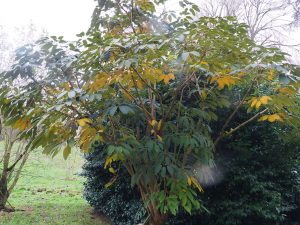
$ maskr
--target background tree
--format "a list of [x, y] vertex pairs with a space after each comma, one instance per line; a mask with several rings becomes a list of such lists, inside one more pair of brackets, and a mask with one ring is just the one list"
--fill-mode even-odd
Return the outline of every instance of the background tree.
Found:
[[298, 58], [299, 58], [299, 43], [297, 39], [297, 14], [299, 6], [298, 1], [294, 0], [285, 1], [279, 0], [240, 0], [242, 1], [234, 0], [211, 0], [209, 1], [204, 1], [199, 4], [201, 16], [234, 16], [241, 22], [245, 23], [249, 26], [248, 30], [250, 38], [259, 44], [266, 46], [275, 46], [292, 55], [289, 58], [290, 62], [297, 64], [299, 64]]
[[[12, 127], [5, 126], [2, 116], [0, 114], [0, 141], [4, 141], [4, 146], [0, 153], [0, 210], [13, 211], [14, 209], [12, 205], [8, 208], [7, 205], [9, 197], [18, 181], [22, 170], [29, 156], [29, 149], [25, 149], [26, 141], [20, 139], [20, 134], [26, 127], [19, 123], [19, 121]], [[10, 69], [14, 62], [15, 58], [15, 50], [16, 48], [29, 42], [33, 42], [45, 32], [38, 31], [32, 23], [28, 27], [14, 28], [14, 35], [10, 35], [6, 27], [1, 27], [0, 34], [0, 72]], [[19, 81], [15, 79], [14, 85], [17, 85]]]
[[[25, 149], [25, 143], [19, 142], [17, 143], [20, 137], [19, 135], [20, 133], [19, 131], [12, 128], [4, 127], [2, 126], [3, 122], [1, 117], [0, 125], [1, 129], [0, 130], [0, 134], [3, 138], [4, 142], [4, 149], [0, 153], [0, 161], [1, 165], [0, 170], [0, 210], [10, 211], [14, 210], [13, 206], [9, 204], [10, 208], [6, 207], [7, 203], [8, 203], [8, 199], [14, 188], [20, 176], [22, 170], [27, 160], [29, 155], [29, 151]], [[15, 152], [13, 149], [14, 145], [17, 149]]]
[[292, 15], [293, 13], [293, 6], [290, 1], [272, 0], [245, 0], [241, 1], [231, 0], [211, 0], [201, 6], [202, 11], [200, 11], [202, 15], [213, 16], [211, 17], [222, 16], [235, 16], [240, 21], [246, 23], [249, 27], [249, 35], [251, 39], [256, 41], [258, 44], [276, 46], [284, 45], [282, 38], [282, 36], [285, 36], [285, 32], [287, 28], [292, 29], [288, 27], [293, 21]]

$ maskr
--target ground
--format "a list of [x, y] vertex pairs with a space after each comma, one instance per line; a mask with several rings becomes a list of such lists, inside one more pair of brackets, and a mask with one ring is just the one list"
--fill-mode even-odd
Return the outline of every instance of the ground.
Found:
[[[12, 213], [8, 213], [0, 212], [0, 225], [49, 225], [83, 225], [108, 225], [98, 216], [92, 214], [92, 210], [82, 197], [82, 188], [84, 179], [79, 175], [83, 162], [83, 158], [79, 151], [74, 150], [68, 160], [63, 159], [62, 153], [57, 155], [54, 159], [43, 154], [39, 151], [32, 153], [23, 171], [19, 181], [9, 200], [10, 204], [14, 206], [17, 211]], [[0, 142], [0, 156], [4, 145]]]

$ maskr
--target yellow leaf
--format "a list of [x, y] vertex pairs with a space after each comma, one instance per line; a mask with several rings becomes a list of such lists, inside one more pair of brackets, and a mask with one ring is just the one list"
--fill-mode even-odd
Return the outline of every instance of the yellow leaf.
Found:
[[200, 65], [207, 65], [208, 66], [209, 65], [208, 62], [204, 61], [202, 61], [201, 60]]
[[268, 96], [262, 96], [259, 101], [263, 104], [267, 104], [269, 100], [270, 100], [272, 99]]
[[280, 88], [279, 91], [281, 93], [286, 94], [291, 96], [296, 94], [298, 92], [294, 89], [292, 89], [288, 87], [283, 87], [285, 88]]
[[259, 121], [263, 121], [267, 120], [269, 115], [265, 115], [261, 117], [260, 116]]
[[257, 101], [256, 106], [255, 104], [256, 109], [260, 109], [259, 108], [262, 104], [262, 102], [261, 101]]
[[201, 93], [201, 97], [204, 101], [207, 97], [207, 94], [205, 90], [202, 90]]
[[190, 187], [192, 185], [192, 181], [190, 176], [187, 177], [187, 182]]
[[110, 173], [115, 174], [116, 172], [114, 168], [112, 167], [110, 167], [109, 170]]
[[138, 79], [137, 84], [138, 89], [143, 89], [143, 83], [140, 79], [139, 81]]
[[272, 68], [269, 72], [268, 70], [267, 77], [267, 79], [271, 81], [272, 80], [273, 80], [275, 76], [275, 72]]
[[254, 108], [259, 109], [261, 105], [265, 105], [268, 104], [268, 101], [271, 100], [271, 97], [267, 96], [263, 96], [259, 98], [254, 97], [248, 102], [251, 102], [251, 107], [256, 107]]
[[120, 161], [124, 160], [124, 156], [120, 154], [115, 153], [115, 154], [112, 155], [108, 157], [107, 158], [104, 165], [105, 170], [107, 167], [111, 167], [111, 163], [116, 161]]
[[203, 188], [201, 186], [198, 182], [194, 177], [190, 177], [192, 183], [200, 192], [204, 192]]
[[220, 90], [224, 89], [225, 86], [231, 87], [230, 86], [235, 84], [237, 79], [238, 78], [227, 75], [222, 75], [220, 76], [215, 76], [212, 78], [211, 79], [210, 83], [212, 83], [216, 81], [218, 85], [218, 87]]
[[257, 103], [257, 99], [256, 98], [252, 98], [251, 107], [254, 107], [256, 104]]
[[22, 118], [18, 119], [12, 127], [16, 129], [20, 129], [18, 130], [23, 131], [25, 130], [30, 126], [31, 126], [30, 120], [26, 118]]
[[109, 76], [107, 75], [109, 74], [104, 73], [100, 73], [96, 75], [94, 80], [89, 86], [89, 92], [93, 93], [99, 90], [105, 86], [107, 84]]
[[163, 80], [165, 84], [168, 84], [170, 80], [175, 80], [175, 75], [172, 73], [170, 73], [166, 75], [164, 74], [160, 75], [158, 81], [159, 81]]
[[152, 120], [150, 123], [150, 124], [153, 128], [157, 123], [157, 121], [156, 120]]
[[173, 73], [169, 73], [168, 75], [169, 79], [174, 80], [175, 80], [175, 75]]
[[161, 119], [158, 123], [157, 130], [160, 131], [162, 126], [162, 121]]
[[79, 141], [79, 145], [81, 148], [83, 152], [88, 152], [90, 144], [94, 139], [96, 135], [97, 132], [95, 128], [87, 126], [83, 126], [80, 132]]
[[71, 90], [68, 82], [64, 82], [66, 83], [63, 83], [63, 88], [64, 86], [65, 90], [69, 92]]
[[157, 135], [157, 139], [161, 142], [163, 141], [161, 136], [159, 135]]
[[283, 122], [283, 119], [277, 114], [272, 114], [274, 115], [270, 115], [268, 118], [268, 121], [271, 122], [279, 121]]
[[84, 126], [88, 124], [88, 125], [91, 124], [92, 124], [92, 120], [88, 118], [83, 118], [78, 120], [77, 121], [78, 125], [83, 127]]
[[263, 121], [268, 120], [269, 122], [273, 122], [278, 121], [283, 122], [283, 119], [281, 118], [284, 116], [277, 113], [275, 114], [269, 115], [265, 115], [260, 118], [259, 121]]

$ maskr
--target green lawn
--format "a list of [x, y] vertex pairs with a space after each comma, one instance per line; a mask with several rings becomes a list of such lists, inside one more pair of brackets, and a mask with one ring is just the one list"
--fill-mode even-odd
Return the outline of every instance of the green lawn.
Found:
[[[92, 215], [92, 210], [82, 197], [82, 193], [83, 179], [77, 175], [80, 171], [83, 161], [82, 157], [79, 151], [73, 151], [67, 162], [63, 159], [62, 154], [58, 154], [54, 159], [38, 152], [32, 153], [23, 171], [20, 179], [10, 198], [10, 202], [18, 211], [11, 213], [0, 212], [0, 225], [32, 225], [36, 224], [41, 225], [47, 224], [68, 225], [97, 225], [95, 224], [105, 225], [98, 216]], [[3, 150], [3, 144], [0, 142], [0, 157]]]

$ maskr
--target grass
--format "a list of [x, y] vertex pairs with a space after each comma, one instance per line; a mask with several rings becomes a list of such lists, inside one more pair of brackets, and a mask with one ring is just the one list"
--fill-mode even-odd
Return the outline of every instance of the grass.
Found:
[[[53, 159], [38, 151], [32, 153], [25, 166], [19, 181], [10, 197], [9, 202], [15, 207], [17, 211], [12, 213], [8, 213], [0, 212], [0, 225], [32, 225], [36, 224], [41, 225], [47, 224], [56, 225], [83, 225], [107, 225], [104, 220], [92, 214], [92, 210], [82, 197], [83, 179], [79, 175], [83, 161], [82, 157], [78, 151], [73, 151], [67, 162], [63, 159], [62, 155], [58, 155]], [[0, 142], [0, 157], [3, 150], [3, 143]]]

